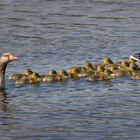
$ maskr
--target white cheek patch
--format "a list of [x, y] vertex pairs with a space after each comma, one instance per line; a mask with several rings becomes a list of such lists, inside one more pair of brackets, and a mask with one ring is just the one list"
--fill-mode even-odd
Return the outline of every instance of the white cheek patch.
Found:
[[140, 59], [137, 58], [131, 55], [130, 58], [131, 58], [137, 61], [140, 61]]

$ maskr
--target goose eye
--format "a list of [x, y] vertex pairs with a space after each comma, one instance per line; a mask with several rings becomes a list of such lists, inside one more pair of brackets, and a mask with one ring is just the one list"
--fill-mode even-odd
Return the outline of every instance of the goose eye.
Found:
[[9, 57], [10, 53], [6, 53], [2, 55], [5, 57]]
[[7, 57], [9, 55], [4, 55], [4, 57]]

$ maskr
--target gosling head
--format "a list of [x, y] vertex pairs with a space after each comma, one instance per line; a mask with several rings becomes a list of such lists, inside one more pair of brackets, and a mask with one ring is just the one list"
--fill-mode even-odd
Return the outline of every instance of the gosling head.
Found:
[[63, 76], [69, 76], [67, 72], [66, 71], [62, 69], [60, 72], [60, 75]]
[[120, 65], [121, 67], [128, 68], [130, 66], [130, 62], [128, 61], [122, 61]]
[[48, 74], [51, 75], [57, 75], [57, 74], [56, 70], [52, 69], [50, 70], [49, 70]]
[[113, 64], [112, 60], [108, 57], [105, 57], [103, 61], [103, 64], [108, 65], [109, 64]]
[[33, 74], [33, 71], [29, 69], [25, 69], [24, 71], [24, 75], [27, 76], [29, 76]]
[[90, 63], [88, 63], [84, 65], [84, 68], [87, 70], [93, 70], [94, 68], [92, 64]]

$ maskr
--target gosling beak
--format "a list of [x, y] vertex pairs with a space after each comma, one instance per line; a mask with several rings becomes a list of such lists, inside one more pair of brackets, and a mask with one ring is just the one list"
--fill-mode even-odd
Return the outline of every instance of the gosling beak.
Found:
[[10, 61], [14, 61], [18, 59], [16, 56], [12, 55], [10, 55], [9, 58]]

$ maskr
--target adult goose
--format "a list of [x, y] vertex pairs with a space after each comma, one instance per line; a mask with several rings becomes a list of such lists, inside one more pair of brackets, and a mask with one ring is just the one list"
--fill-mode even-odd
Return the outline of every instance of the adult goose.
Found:
[[130, 55], [130, 58], [136, 60], [136, 61], [140, 61], [140, 53], [135, 53], [132, 55]]
[[16, 59], [18, 58], [13, 55], [9, 53], [5, 53], [1, 55], [3, 56], [0, 57], [0, 90], [4, 89], [5, 87], [5, 74], [6, 68], [8, 63], [13, 61], [18, 60]]

